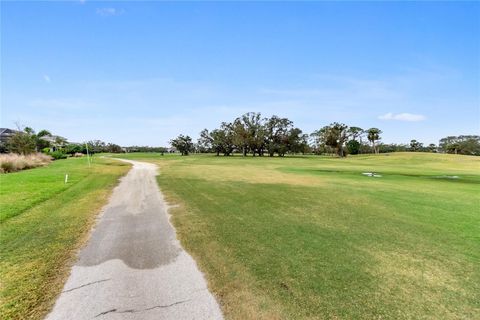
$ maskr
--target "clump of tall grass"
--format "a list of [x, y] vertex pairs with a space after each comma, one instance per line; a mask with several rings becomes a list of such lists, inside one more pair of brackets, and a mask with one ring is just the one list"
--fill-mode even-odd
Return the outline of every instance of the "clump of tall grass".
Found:
[[16, 154], [10, 153], [12, 154], [0, 154], [0, 173], [8, 173], [37, 167], [47, 165], [52, 161], [52, 157], [41, 153], [36, 153], [28, 155], [22, 155]]

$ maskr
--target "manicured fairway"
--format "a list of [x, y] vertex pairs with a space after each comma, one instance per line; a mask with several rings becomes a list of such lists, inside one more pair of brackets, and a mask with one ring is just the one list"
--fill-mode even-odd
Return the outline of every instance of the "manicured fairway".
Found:
[[[42, 319], [51, 306], [62, 287], [76, 249], [84, 240], [94, 220], [95, 215], [106, 201], [111, 190], [116, 184], [119, 177], [128, 171], [129, 166], [123, 163], [107, 159], [96, 159], [89, 169], [85, 158], [58, 160], [48, 166], [15, 173], [0, 175], [0, 205], [1, 209], [0, 240], [0, 262], [1, 296], [0, 319]], [[65, 173], [69, 173], [69, 182], [64, 184]]]
[[[130, 154], [125, 157], [157, 162], [162, 170], [158, 180], [169, 201], [181, 205], [171, 210], [173, 221], [183, 245], [196, 258], [220, 301], [227, 319], [468, 319], [480, 318], [480, 158], [463, 156], [415, 153], [399, 153], [350, 157], [346, 159], [320, 157], [252, 158], [193, 155], [186, 157], [149, 154]], [[382, 177], [366, 177], [363, 172], [378, 172]]]

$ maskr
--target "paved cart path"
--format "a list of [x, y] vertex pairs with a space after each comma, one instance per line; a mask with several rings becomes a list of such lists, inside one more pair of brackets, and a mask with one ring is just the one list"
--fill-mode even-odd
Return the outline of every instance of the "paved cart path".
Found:
[[219, 306], [207, 287], [206, 281], [193, 260], [182, 248], [176, 238], [175, 232], [168, 219], [167, 208], [156, 181], [157, 167], [153, 164], [134, 161], [127, 161], [133, 164], [132, 168], [115, 189], [109, 203], [104, 209], [86, 247], [81, 250], [78, 262], [72, 269], [70, 276], [48, 319], [205, 319], [223, 319]]

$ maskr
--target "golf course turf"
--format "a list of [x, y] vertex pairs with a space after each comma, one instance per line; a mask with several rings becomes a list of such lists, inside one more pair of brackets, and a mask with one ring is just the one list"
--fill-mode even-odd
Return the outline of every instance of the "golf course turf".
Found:
[[[219, 300], [226, 319], [480, 319], [480, 157], [423, 153], [403, 153], [351, 156], [345, 159], [321, 156], [254, 157], [201, 155], [179, 156], [148, 153], [109, 155], [156, 163], [160, 169], [158, 182], [169, 203], [175, 206], [170, 209], [171, 219], [182, 245], [195, 259], [208, 280], [209, 287]], [[128, 171], [129, 165], [114, 160], [97, 158], [90, 169], [83, 158], [56, 161], [48, 166], [0, 176], [1, 232], [1, 313], [3, 319], [41, 319], [49, 309], [63, 285], [76, 251], [86, 239], [95, 217], [120, 177]], [[69, 183], [64, 183], [64, 174], [69, 173]]]
[[[0, 319], [42, 319], [51, 307], [62, 288], [76, 255], [76, 251], [82, 244], [88, 235], [96, 215], [106, 202], [111, 191], [120, 177], [128, 171], [129, 165], [122, 162], [108, 159], [95, 159], [90, 168], [85, 157], [54, 161], [49, 166], [0, 175], [0, 204], [1, 208], [0, 231], [0, 272], [1, 288]], [[69, 174], [68, 184], [64, 182], [65, 174]]]
[[[155, 154], [128, 154], [121, 157], [154, 162], [159, 165], [161, 173], [158, 178], [159, 185], [170, 203], [180, 205], [171, 209], [173, 223], [184, 247], [192, 254], [207, 277], [211, 288], [220, 301], [226, 317], [232, 319], [469, 319], [480, 318], [480, 157], [419, 153], [390, 154], [352, 156], [345, 159], [315, 156], [275, 158], [261, 157], [216, 157], [212, 155], [162, 156]], [[363, 175], [370, 172], [378, 173], [381, 177]]]

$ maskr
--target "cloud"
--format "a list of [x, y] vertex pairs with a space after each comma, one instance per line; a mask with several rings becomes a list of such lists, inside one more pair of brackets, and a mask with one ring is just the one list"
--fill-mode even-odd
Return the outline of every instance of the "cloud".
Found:
[[391, 113], [387, 113], [385, 114], [378, 117], [378, 118], [382, 120], [394, 120], [401, 121], [416, 122], [425, 120], [426, 118], [425, 116], [420, 114], [402, 113], [395, 114]]
[[124, 12], [124, 10], [123, 9], [119, 9], [113, 8], [109, 7], [111, 8], [97, 8], [96, 10], [96, 14], [102, 16], [118, 16], [123, 14]]
[[45, 82], [50, 83], [51, 82], [51, 78], [47, 75], [43, 75], [43, 77], [45, 81]]

